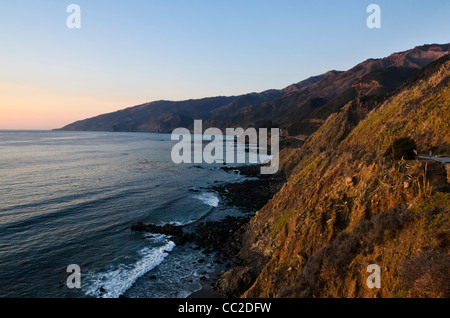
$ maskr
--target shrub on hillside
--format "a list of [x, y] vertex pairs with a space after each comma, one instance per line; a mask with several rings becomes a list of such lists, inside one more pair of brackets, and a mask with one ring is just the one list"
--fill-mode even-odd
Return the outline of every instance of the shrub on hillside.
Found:
[[403, 138], [396, 139], [392, 145], [388, 147], [384, 155], [385, 156], [392, 156], [394, 160], [402, 160], [400, 159], [408, 160], [412, 160], [416, 158], [417, 154], [417, 146], [413, 138], [407, 137], [401, 137]]
[[405, 262], [402, 267], [400, 274], [400, 278], [404, 287], [408, 290], [407, 297], [419, 298], [446, 298], [450, 297], [450, 274], [448, 269], [450, 265], [450, 256], [446, 252], [438, 251], [427, 251]]

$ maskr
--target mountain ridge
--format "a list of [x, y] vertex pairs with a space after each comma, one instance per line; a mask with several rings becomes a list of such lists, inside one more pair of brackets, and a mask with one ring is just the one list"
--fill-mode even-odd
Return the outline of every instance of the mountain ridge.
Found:
[[[344, 97], [345, 92], [355, 86], [366, 76], [373, 72], [394, 67], [418, 70], [438, 58], [450, 52], [450, 44], [434, 44], [417, 47], [407, 51], [392, 54], [386, 58], [378, 59], [369, 59], [346, 71], [330, 71], [320, 75], [309, 78], [281, 89], [271, 89], [258, 93], [251, 93], [238, 96], [222, 96], [199, 99], [192, 99], [185, 101], [157, 101], [126, 108], [112, 113], [105, 114], [74, 122], [56, 130], [64, 130], [75, 131], [79, 130], [110, 131], [160, 132], [169, 133], [175, 128], [182, 127], [192, 129], [194, 119], [203, 119], [205, 127], [216, 127], [223, 129], [230, 127], [251, 127], [278, 126], [292, 135], [307, 134], [313, 133], [333, 110], [327, 110], [328, 105], [332, 109], [341, 107], [355, 97], [353, 92]], [[326, 105], [332, 100], [341, 95], [341, 100], [338, 104]], [[318, 108], [323, 110], [323, 116], [316, 116]]]

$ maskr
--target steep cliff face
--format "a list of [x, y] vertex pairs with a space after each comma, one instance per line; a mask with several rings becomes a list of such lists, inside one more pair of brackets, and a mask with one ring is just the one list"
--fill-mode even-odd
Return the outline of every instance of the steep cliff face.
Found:
[[[444, 165], [435, 162], [395, 160], [384, 156], [385, 149], [398, 137], [410, 136], [415, 139], [419, 151], [431, 148], [448, 153], [450, 145], [450, 84], [450, 58], [446, 56], [429, 66], [385, 100], [374, 99], [356, 100], [345, 106], [339, 113], [332, 115], [308, 141], [303, 152], [295, 152], [298, 164], [288, 172], [288, 181], [266, 206], [259, 211], [249, 224], [243, 240], [243, 247], [240, 253], [241, 265], [225, 274], [219, 285], [227, 295], [254, 297], [449, 297], [450, 196]], [[372, 264], [380, 265], [381, 271], [381, 289], [367, 288], [367, 267]]]

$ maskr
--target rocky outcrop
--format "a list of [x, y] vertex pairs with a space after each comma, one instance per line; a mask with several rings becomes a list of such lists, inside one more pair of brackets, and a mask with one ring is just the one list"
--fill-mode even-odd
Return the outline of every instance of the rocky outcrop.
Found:
[[144, 232], [156, 234], [161, 234], [165, 235], [170, 236], [176, 245], [184, 245], [186, 242], [194, 240], [194, 235], [191, 233], [185, 233], [182, 227], [171, 224], [166, 224], [162, 226], [151, 224], [146, 224], [139, 222], [136, 224], [131, 226], [131, 230], [137, 232]]

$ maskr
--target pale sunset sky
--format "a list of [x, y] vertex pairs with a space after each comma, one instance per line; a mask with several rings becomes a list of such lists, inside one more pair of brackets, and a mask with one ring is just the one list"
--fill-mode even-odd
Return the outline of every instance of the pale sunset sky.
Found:
[[[314, 1], [290, 0], [140, 0], [121, 1], [100, 0], [0, 0], [0, 129], [46, 129], [59, 128], [74, 121], [160, 99], [177, 100], [223, 95], [235, 95], [275, 88], [280, 88], [330, 70], [346, 70], [369, 58], [379, 58], [423, 44], [450, 42], [450, 1], [436, 0], [421, 1], [413, 0], [318, 0]], [[369, 29], [365, 23], [369, 14], [365, 9], [373, 2], [381, 7], [381, 29]], [[81, 29], [68, 29], [66, 7], [73, 3], [81, 7]]]

